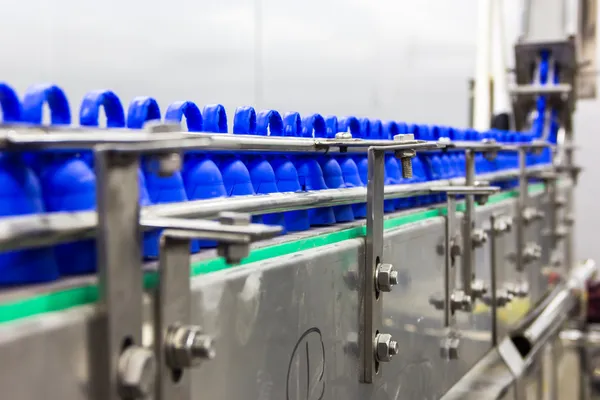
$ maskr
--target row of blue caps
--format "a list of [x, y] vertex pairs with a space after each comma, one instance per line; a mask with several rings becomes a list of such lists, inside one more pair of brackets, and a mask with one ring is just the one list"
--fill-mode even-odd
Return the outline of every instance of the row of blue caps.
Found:
[[[330, 189], [366, 186], [368, 165], [366, 154], [323, 154], [247, 153], [231, 154], [190, 151], [184, 155], [183, 171], [170, 177], [162, 177], [157, 174], [150, 159], [143, 159], [139, 171], [140, 205], [147, 205], [232, 196]], [[0, 153], [0, 217], [49, 212], [95, 210], [95, 178], [92, 155], [83, 151], [44, 151], [32, 154]], [[337, 132], [351, 132], [354, 137], [373, 139], [392, 139], [397, 134], [412, 132], [418, 140], [435, 140], [445, 137], [455, 140], [471, 140], [494, 139], [501, 142], [531, 141], [535, 134], [499, 131], [481, 132], [436, 126], [418, 125], [351, 117], [339, 118], [314, 114], [302, 118], [296, 111], [282, 115], [274, 110], [256, 111], [251, 107], [238, 107], [233, 118], [233, 133], [238, 134], [333, 138]], [[44, 248], [0, 253], [0, 286], [56, 280], [59, 276], [90, 273], [96, 270], [95, 241], [87, 240]], [[0, 82], [0, 103], [4, 123], [41, 124], [44, 104], [49, 105], [52, 125], [71, 125], [71, 113], [66, 94], [53, 84], [36, 85], [28, 89], [21, 102], [11, 87]], [[79, 120], [81, 126], [98, 126], [100, 110], [104, 109], [107, 127], [139, 129], [148, 121], [162, 119], [157, 101], [150, 97], [137, 97], [132, 100], [126, 115], [117, 95], [107, 89], [86, 94], [80, 107]], [[465, 155], [460, 152], [430, 152], [421, 154], [413, 160], [414, 178], [402, 179], [399, 162], [391, 155], [385, 157], [385, 184], [402, 184], [459, 177], [465, 174]], [[254, 222], [281, 225], [289, 232], [308, 230], [312, 227], [352, 221], [366, 216], [366, 204], [356, 204], [286, 212], [253, 217]], [[222, 105], [208, 105], [201, 111], [192, 101], [183, 101], [170, 104], [163, 120], [179, 122], [185, 117], [189, 131], [221, 133], [228, 133], [226, 110]], [[391, 212], [444, 201], [443, 195], [423, 195], [412, 198], [385, 201], [385, 212]], [[494, 162], [477, 155], [476, 172], [481, 173], [518, 167], [514, 153], [501, 153]], [[144, 233], [144, 257], [157, 258], [159, 232]], [[206, 241], [194, 241], [191, 252], [216, 245]], [[528, 158], [530, 164], [549, 162], [549, 154]]]

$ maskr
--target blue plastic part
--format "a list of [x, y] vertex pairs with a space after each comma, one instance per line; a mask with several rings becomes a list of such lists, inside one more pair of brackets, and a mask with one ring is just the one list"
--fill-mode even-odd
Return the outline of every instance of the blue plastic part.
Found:
[[[293, 162], [291, 157], [281, 154], [276, 154], [269, 158], [272, 167], [275, 173], [277, 183], [277, 187], [280, 192], [297, 192], [301, 190], [297, 169]], [[309, 210], [288, 211], [284, 213], [286, 230], [290, 232], [296, 232], [310, 229]], [[290, 137], [298, 137], [302, 130], [302, 123], [300, 115], [295, 112], [287, 112], [283, 118], [283, 126], [282, 135]]]
[[125, 126], [125, 116], [121, 101], [117, 95], [112, 90], [96, 90], [87, 93], [84, 97], [80, 107], [79, 120], [80, 126], [99, 127], [99, 111], [103, 107], [106, 118], [106, 128], [121, 128]]
[[2, 110], [2, 117], [4, 123], [13, 123], [21, 121], [21, 104], [16, 93], [10, 86], [5, 83], [0, 81], [0, 106]]
[[[347, 154], [341, 154], [337, 156], [338, 163], [340, 164], [346, 187], [357, 187], [366, 186], [366, 181], [363, 181], [355, 158]], [[359, 138], [361, 134], [361, 128], [359, 120], [356, 117], [350, 116], [339, 118], [337, 124], [337, 130], [340, 132], [350, 132], [354, 138]], [[352, 204], [353, 213], [355, 218], [366, 218], [366, 203]]]
[[[148, 157], [142, 157], [141, 163], [142, 165], [140, 183], [140, 188], [146, 187], [148, 198], [147, 200], [140, 196], [140, 203], [157, 204], [187, 201], [187, 197], [181, 173], [177, 172], [168, 177], [163, 177], [159, 175], [158, 166], [155, 159]], [[161, 114], [159, 106], [155, 99], [144, 96], [140, 96], [133, 99], [129, 104], [127, 116], [127, 126], [131, 129], [141, 129], [149, 121], [161, 120]], [[144, 258], [155, 258], [159, 256], [159, 243], [160, 231], [153, 231], [144, 234]]]
[[[368, 180], [368, 156], [359, 154], [354, 156], [354, 160], [357, 166], [360, 179], [366, 187]], [[359, 138], [366, 139], [370, 138], [371, 132], [371, 126], [369, 118], [359, 118], [358, 122], [360, 130], [356, 136], [353, 133], [353, 136]], [[358, 204], [354, 208], [355, 217], [360, 218], [366, 218], [367, 209], [366, 204]]]
[[[14, 216], [41, 213], [45, 211], [40, 183], [34, 172], [25, 164], [21, 156], [16, 153], [0, 153], [0, 217]], [[59, 272], [53, 248], [39, 248], [30, 250], [15, 251], [0, 253], [0, 286], [5, 286], [52, 281], [59, 278]], [[13, 89], [5, 83], [0, 82], [0, 106], [2, 110], [3, 122], [12, 123], [20, 122], [21, 105], [17, 96]]]
[[370, 120], [370, 136], [367, 138], [374, 140], [380, 140], [384, 139], [383, 126], [381, 120], [377, 119], [372, 119], [374, 120]]
[[[299, 182], [302, 189], [307, 191], [328, 189], [320, 164], [313, 155], [303, 155], [299, 156], [294, 156], [296, 167], [298, 172]], [[302, 119], [302, 137], [325, 137], [326, 133], [326, 126], [324, 118], [317, 113]], [[336, 220], [334, 212], [332, 207], [322, 207], [324, 208], [309, 209], [309, 218], [311, 226], [321, 226], [334, 224]]]
[[171, 104], [170, 104], [166, 111], [164, 118], [165, 122], [173, 122], [180, 123], [184, 117], [186, 118], [187, 130], [190, 132], [201, 132], [203, 128], [203, 120], [201, 112], [197, 105], [191, 101], [177, 101]]
[[[283, 132], [283, 123], [281, 115], [277, 111], [271, 110], [260, 111], [257, 115], [251, 107], [241, 107], [236, 110], [236, 114], [234, 118], [234, 133], [242, 134], [267, 135], [281, 136]], [[277, 180], [274, 170], [265, 154], [257, 154], [240, 157], [244, 160], [249, 171], [254, 190], [256, 194], [278, 193]], [[270, 225], [282, 226], [285, 234], [286, 227], [284, 215], [281, 213], [263, 215], [261, 219], [255, 219], [255, 222], [263, 222]]]
[[[46, 211], [53, 212], [63, 212], [93, 210], [96, 204], [96, 181], [95, 176], [91, 168], [84, 159], [79, 158], [79, 151], [67, 150], [48, 150], [35, 155], [32, 160], [38, 172]], [[25, 94], [23, 104], [23, 115], [27, 118], [26, 122], [33, 124], [41, 124], [44, 104], [49, 105], [51, 124], [68, 125], [71, 121], [71, 115], [68, 100], [65, 94], [58, 86], [49, 84], [31, 86]], [[73, 275], [94, 272], [96, 264], [96, 253], [93, 239], [57, 245], [54, 249], [56, 261], [61, 275]]]
[[228, 128], [226, 111], [223, 105], [219, 104], [211, 104], [204, 107], [202, 114], [204, 117], [204, 130], [208, 132], [217, 133], [228, 133]]
[[[96, 127], [100, 126], [99, 115], [100, 109], [103, 109], [106, 117], [106, 128], [123, 128], [125, 125], [125, 114], [120, 100], [116, 94], [109, 90], [96, 90], [87, 93], [83, 99], [80, 107], [79, 118], [79, 122], [81, 126]], [[81, 156], [90, 166], [94, 165], [93, 153], [87, 150], [80, 152]]]
[[326, 126], [326, 137], [331, 139], [335, 138], [335, 136], [339, 131], [338, 124], [338, 120], [336, 116], [328, 116], [325, 118]]

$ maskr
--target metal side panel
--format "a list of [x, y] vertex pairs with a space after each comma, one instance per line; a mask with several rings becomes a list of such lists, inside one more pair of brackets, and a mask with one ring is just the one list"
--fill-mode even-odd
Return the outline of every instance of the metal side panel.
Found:
[[[383, 312], [385, 329], [400, 343], [400, 354], [383, 366], [380, 378], [373, 385], [359, 384], [357, 333], [358, 315], [357, 271], [364, 259], [364, 238], [352, 239], [271, 259], [196, 277], [192, 280], [193, 320], [217, 339], [217, 358], [192, 371], [193, 398], [232, 400], [243, 399], [278, 400], [282, 399], [417, 400], [440, 398], [491, 350], [491, 319], [488, 309], [473, 314], [458, 313], [458, 322], [461, 333], [460, 359], [448, 361], [441, 359], [439, 346], [442, 333], [442, 313], [429, 304], [430, 295], [442, 291], [444, 259], [437, 247], [443, 242], [444, 220], [440, 216], [385, 232], [384, 261], [393, 263], [400, 272], [400, 282], [391, 293], [385, 294]], [[12, 361], [3, 364], [0, 376], [0, 392], [12, 400], [29, 400], [39, 398], [71, 400], [95, 399], [95, 360], [102, 351], [103, 323], [97, 316], [94, 306], [86, 306], [0, 325], [0, 359]], [[514, 200], [510, 199], [503, 202], [477, 208], [477, 223], [483, 223], [492, 212], [514, 210]], [[477, 250], [477, 275], [489, 282], [489, 251], [486, 246]], [[146, 320], [150, 322], [151, 296], [146, 296]], [[514, 240], [506, 239], [505, 252], [514, 251]], [[148, 323], [144, 340], [150, 345], [152, 329]], [[514, 269], [514, 265], [507, 264], [507, 270]]]

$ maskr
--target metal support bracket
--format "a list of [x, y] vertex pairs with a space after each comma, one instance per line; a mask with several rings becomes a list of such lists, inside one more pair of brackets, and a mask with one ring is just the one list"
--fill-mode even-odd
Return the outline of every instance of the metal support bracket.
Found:
[[158, 362], [158, 377], [154, 395], [155, 400], [191, 399], [191, 381], [186, 369], [197, 367], [205, 360], [214, 359], [216, 352], [212, 337], [205, 333], [201, 326], [192, 325], [190, 277], [190, 243], [192, 239], [203, 239], [216, 240], [223, 252], [227, 262], [236, 263], [248, 254], [249, 245], [254, 241], [273, 237], [282, 231], [280, 227], [250, 224], [250, 214], [222, 213], [218, 222], [212, 221], [163, 218], [159, 219], [144, 219], [141, 224], [147, 228], [165, 228], [160, 239], [159, 283], [156, 295], [154, 318], [154, 338], [155, 355]]
[[393, 151], [402, 162], [403, 177], [412, 178], [412, 161], [416, 149], [439, 148], [444, 146], [434, 143], [428, 144], [414, 140], [413, 134], [395, 135], [394, 141], [386, 145], [370, 147], [368, 151], [368, 166], [366, 234], [365, 264], [359, 273], [359, 297], [360, 301], [359, 336], [361, 363], [360, 380], [365, 383], [373, 383], [379, 371], [381, 362], [389, 362], [398, 351], [398, 344], [389, 334], [385, 333], [382, 321], [382, 313], [383, 293], [390, 290], [397, 281], [397, 274], [392, 265], [383, 262], [383, 231], [385, 171], [384, 166], [386, 151]]
[[[429, 302], [438, 309], [444, 309], [444, 320], [445, 336], [441, 339], [440, 350], [442, 358], [449, 359], [457, 359], [459, 355], [460, 336], [456, 324], [455, 311], [461, 311], [471, 312], [473, 306], [473, 288], [472, 273], [462, 271], [462, 288], [456, 288], [456, 269], [454, 261], [457, 254], [456, 243], [453, 243], [455, 237], [456, 223], [456, 197], [464, 194], [467, 198], [477, 196], [482, 202], [491, 194], [497, 191], [498, 187], [482, 186], [463, 187], [455, 186], [446, 187], [432, 188], [431, 191], [437, 193], [442, 192], [447, 193], [447, 212], [446, 216], [444, 254], [445, 259], [444, 278], [444, 289], [443, 298], [432, 297]], [[463, 250], [473, 241], [465, 240], [463, 231]], [[472, 235], [471, 230], [465, 234]], [[484, 291], [483, 287], [479, 290]]]

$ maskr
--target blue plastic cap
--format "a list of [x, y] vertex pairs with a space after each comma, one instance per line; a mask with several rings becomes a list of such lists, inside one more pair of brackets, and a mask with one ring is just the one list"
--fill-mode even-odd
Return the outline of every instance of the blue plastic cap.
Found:
[[375, 119], [371, 120], [370, 121], [370, 134], [369, 138], [372, 139], [377, 140], [384, 139], [383, 128], [383, 126], [381, 120]]
[[21, 118], [21, 104], [17, 95], [15, 91], [8, 85], [0, 81], [0, 107], [2, 111], [2, 120], [7, 123], [14, 122], [19, 122]]
[[41, 124], [43, 119], [43, 105], [47, 103], [51, 113], [51, 125], [71, 125], [71, 114], [68, 100], [62, 89], [55, 85], [51, 84], [40, 84], [29, 87], [25, 93], [22, 105], [22, 113], [21, 117], [23, 122], [34, 124]]
[[415, 139], [420, 140], [433, 140], [430, 128], [426, 125], [415, 125], [414, 127], [414, 131]]
[[88, 126], [95, 127], [99, 126], [99, 111], [103, 107], [106, 117], [106, 126], [109, 128], [121, 128], [125, 126], [125, 114], [119, 97], [113, 92], [109, 90], [96, 90], [87, 93], [84, 97], [80, 107], [79, 120], [80, 126]]
[[402, 134], [413, 133], [412, 131], [409, 131], [409, 126], [404, 122], [397, 122], [398, 132], [398, 134]]
[[325, 138], [327, 133], [327, 129], [325, 121], [323, 117], [319, 114], [313, 114], [309, 116], [302, 119], [302, 137]]
[[257, 134], [257, 117], [256, 112], [254, 108], [250, 106], [241, 106], [236, 109], [234, 117], [233, 130], [233, 134], [242, 134], [253, 135]]
[[347, 116], [338, 120], [338, 132], [350, 132], [354, 138], [359, 138], [361, 134], [361, 126], [359, 121], [356, 117], [352, 116]]
[[335, 136], [339, 131], [338, 124], [338, 120], [336, 116], [328, 116], [325, 118], [326, 124], [327, 138], [335, 138]]
[[302, 121], [299, 113], [295, 112], [289, 112], [285, 114], [283, 119], [284, 127], [284, 136], [293, 137], [299, 137], [302, 132]]
[[131, 129], [139, 129], [143, 128], [144, 124], [149, 121], [162, 119], [160, 109], [156, 100], [150, 97], [142, 96], [134, 98], [129, 104], [127, 116], [127, 127]]
[[394, 136], [400, 133], [398, 124], [396, 122], [392, 121], [385, 121], [382, 126], [382, 134], [381, 139], [389, 140], [393, 140]]
[[223, 105], [219, 104], [213, 104], [211, 105], [206, 105], [204, 108], [202, 113], [204, 117], [204, 130], [208, 132], [219, 133], [228, 133], [227, 117], [225, 109]]
[[436, 125], [433, 125], [429, 127], [429, 131], [430, 139], [428, 140], [437, 140], [441, 137], [441, 127]]
[[194, 102], [188, 101], [177, 101], [168, 106], [164, 117], [165, 121], [180, 123], [185, 115], [188, 131], [191, 132], [201, 132], [203, 127], [203, 118], [200, 110]]
[[360, 132], [359, 137], [365, 139], [370, 138], [371, 136], [371, 123], [369, 119], [367, 118], [361, 118], [359, 119], [360, 127]]
[[450, 128], [446, 126], [439, 126], [439, 135], [438, 139], [441, 138], [450, 138]]
[[261, 110], [257, 115], [257, 123], [256, 132], [258, 135], [269, 136], [284, 136], [284, 129], [283, 120], [279, 112], [275, 110]]

